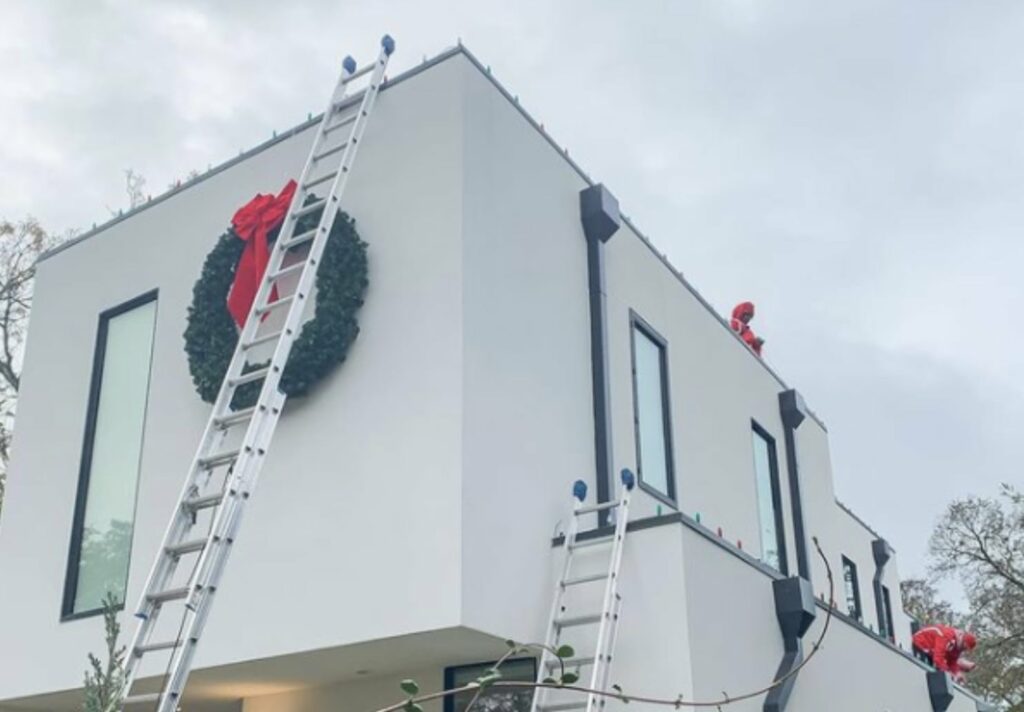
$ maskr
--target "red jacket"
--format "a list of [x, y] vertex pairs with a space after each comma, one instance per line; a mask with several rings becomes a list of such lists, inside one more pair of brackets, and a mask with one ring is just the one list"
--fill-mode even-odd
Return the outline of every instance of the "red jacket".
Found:
[[761, 355], [762, 342], [756, 336], [748, 324], [743, 321], [741, 317], [749, 315], [751, 319], [754, 314], [754, 307], [753, 303], [748, 301], [738, 304], [733, 310], [730, 322], [731, 327], [740, 337], [756, 354]]
[[923, 628], [913, 635], [913, 645], [923, 652], [931, 655], [932, 661], [938, 670], [945, 671], [955, 675], [964, 671], [959, 664], [959, 659], [964, 649], [964, 639], [971, 634], [965, 634], [952, 626], [936, 625]]

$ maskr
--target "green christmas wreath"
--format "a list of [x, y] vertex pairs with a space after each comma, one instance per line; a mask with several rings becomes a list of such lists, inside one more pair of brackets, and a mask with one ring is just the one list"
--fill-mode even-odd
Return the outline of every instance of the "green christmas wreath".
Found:
[[[316, 299], [314, 317], [305, 324], [294, 344], [280, 383], [281, 390], [289, 396], [302, 396], [344, 360], [359, 331], [356, 315], [363, 302], [368, 283], [366, 243], [361, 240], [355, 228], [355, 221], [340, 210], [321, 259], [316, 279]], [[201, 274], [194, 286], [184, 337], [190, 372], [198, 393], [203, 400], [211, 403], [215, 401], [238, 340], [238, 331], [227, 308], [226, 299], [234, 278], [235, 269], [245, 244], [230, 228], [218, 240], [204, 262]], [[256, 382], [238, 388], [231, 406], [236, 409], [254, 405], [262, 383]], [[299, 234], [316, 228], [322, 210], [300, 218], [294, 234]], [[255, 363], [246, 365], [246, 372], [267, 365]], [[270, 242], [277, 238], [279, 227], [267, 235]]]

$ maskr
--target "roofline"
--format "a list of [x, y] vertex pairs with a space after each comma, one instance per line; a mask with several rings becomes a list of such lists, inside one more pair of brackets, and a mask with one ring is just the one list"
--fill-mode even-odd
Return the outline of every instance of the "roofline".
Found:
[[884, 537], [852, 510], [852, 509], [837, 498], [834, 498], [835, 503], [857, 523], [878, 539], [884, 539]]
[[[294, 127], [208, 170], [204, 173], [148, 201], [144, 204], [125, 212], [69, 241], [44, 252], [36, 262], [41, 262], [171, 197], [254, 156], [259, 153], [316, 125], [322, 119], [322, 114], [317, 114]], [[508, 91], [492, 74], [489, 67], [483, 64], [460, 40], [458, 44], [387, 81], [381, 88], [381, 92], [453, 57], [461, 54], [489, 80], [492, 84], [527, 121], [562, 157], [590, 187], [596, 183], [584, 169], [570, 157], [567, 148], [561, 147], [539, 122], [532, 117], [520, 104], [517, 96]], [[668, 259], [626, 215], [621, 214], [622, 220], [651, 252], [746, 351], [786, 390], [790, 388], [781, 376], [761, 358], [753, 353], [731, 328], [727, 322]], [[826, 424], [812, 411], [808, 410], [809, 416], [827, 433]], [[352, 96], [349, 101], [357, 99], [361, 93]]]
[[[271, 138], [246, 151], [240, 152], [237, 156], [209, 169], [205, 172], [157, 196], [134, 208], [119, 214], [64, 243], [43, 252], [37, 260], [37, 264], [46, 260], [93, 236], [170, 198], [274, 146], [299, 134], [316, 125], [321, 121], [323, 114], [320, 113], [279, 134], [275, 133]], [[410, 69], [389, 80], [379, 89], [382, 92], [394, 85], [406, 80], [437, 64], [463, 51], [461, 47], [452, 47], [416, 67]], [[360, 98], [363, 92], [361, 91], [346, 99], [345, 104], [351, 103]]]

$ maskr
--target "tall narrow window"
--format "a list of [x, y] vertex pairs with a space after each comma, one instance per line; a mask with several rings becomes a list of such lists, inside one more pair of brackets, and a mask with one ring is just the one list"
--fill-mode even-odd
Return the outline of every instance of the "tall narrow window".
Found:
[[63, 616], [74, 617], [98, 612], [108, 591], [123, 601], [126, 588], [151, 360], [156, 311], [156, 295], [154, 291], [101, 314], [99, 322], [80, 473], [63, 605]]
[[884, 611], [884, 618], [886, 629], [884, 633], [884, 637], [888, 638], [891, 642], [895, 642], [895, 637], [890, 593], [887, 587], [881, 586]]
[[787, 573], [787, 567], [784, 541], [780, 486], [776, 451], [774, 439], [754, 421], [752, 427], [753, 457], [761, 543], [761, 560], [782, 573]]
[[862, 621], [862, 612], [859, 588], [859, 584], [856, 565], [843, 555], [842, 559], [843, 571], [843, 580], [847, 611], [849, 616], [858, 621]]
[[637, 454], [637, 468], [641, 485], [662, 498], [675, 502], [675, 487], [672, 464], [666, 349], [665, 341], [638, 317], [633, 314], [632, 339], [635, 430]]

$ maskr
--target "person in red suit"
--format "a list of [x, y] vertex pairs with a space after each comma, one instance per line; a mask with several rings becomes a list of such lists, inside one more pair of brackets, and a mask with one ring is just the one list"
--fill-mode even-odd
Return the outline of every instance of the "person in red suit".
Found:
[[760, 357], [762, 348], [765, 339], [756, 336], [748, 324], [753, 317], [755, 312], [755, 308], [752, 302], [747, 301], [739, 304], [733, 309], [730, 326], [751, 349]]
[[937, 669], [951, 674], [956, 682], [963, 682], [965, 673], [974, 669], [975, 663], [961, 657], [963, 652], [974, 649], [976, 645], [976, 637], [971, 633], [949, 626], [935, 625], [922, 628], [911, 638], [916, 649], [929, 656]]

